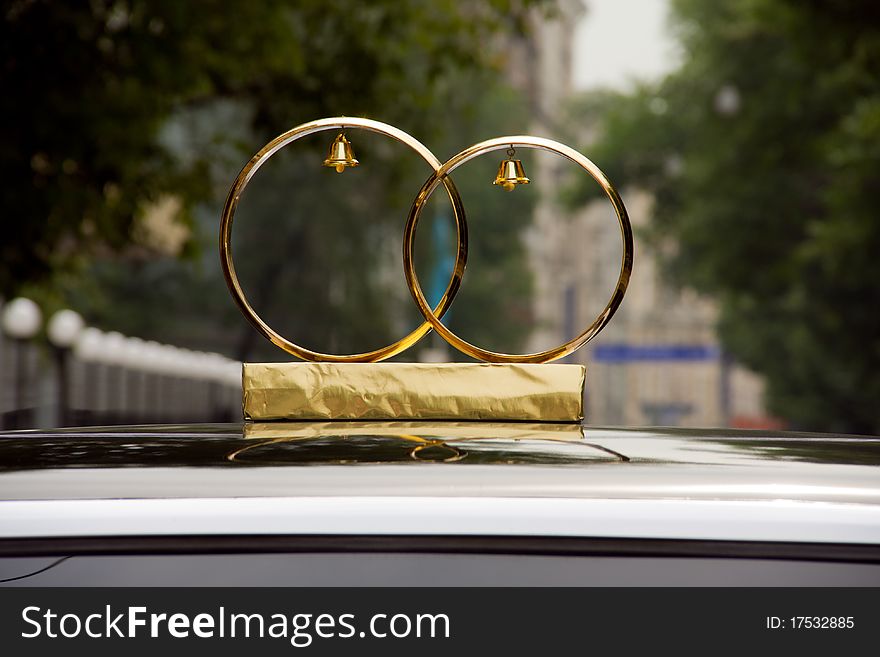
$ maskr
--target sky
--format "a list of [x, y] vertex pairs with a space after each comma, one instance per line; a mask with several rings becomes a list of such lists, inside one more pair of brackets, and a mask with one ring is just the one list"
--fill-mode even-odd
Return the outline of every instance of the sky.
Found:
[[669, 0], [583, 0], [588, 9], [576, 28], [575, 39], [573, 83], [576, 91], [605, 87], [625, 90], [634, 78], [651, 79], [659, 77], [673, 68], [676, 62], [675, 42], [668, 33], [665, 26]]

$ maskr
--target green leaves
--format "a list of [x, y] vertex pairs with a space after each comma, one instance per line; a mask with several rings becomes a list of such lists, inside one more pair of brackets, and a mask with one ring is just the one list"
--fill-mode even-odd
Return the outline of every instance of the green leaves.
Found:
[[319, 0], [270, 0], [255, 2], [144, 0], [61, 3], [39, 0], [11, 5], [0, 17], [0, 82], [4, 91], [0, 106], [0, 168], [5, 176], [0, 201], [9, 220], [0, 251], [0, 295], [11, 296], [27, 282], [47, 281], [55, 271], [76, 265], [59, 247], [72, 244], [77, 256], [126, 247], [133, 220], [141, 206], [169, 193], [181, 197], [187, 207], [207, 199], [213, 181], [205, 177], [209, 156], [181, 162], [157, 138], [172, 116], [193, 108], [209, 108], [222, 99], [234, 99], [251, 106], [252, 128], [260, 140], [313, 117], [343, 114], [380, 116], [428, 139], [437, 107], [449, 111], [466, 103], [443, 84], [461, 69], [484, 70], [490, 57], [486, 42], [508, 10], [505, 2], [488, 1], [467, 9], [454, 2]]
[[[435, 148], [441, 159], [470, 142], [463, 136], [485, 130], [485, 104], [495, 103], [500, 92], [495, 34], [502, 29], [522, 29], [524, 11], [543, 2], [423, 0], [266, 0], [259, 2], [141, 0], [64, 3], [37, 0], [13, 5], [0, 16], [0, 111], [0, 165], [5, 177], [0, 199], [6, 217], [0, 249], [0, 297], [34, 289], [57, 305], [65, 300], [101, 326], [188, 346], [253, 357], [264, 345], [230, 303], [215, 258], [217, 216], [231, 179], [259, 145], [302, 121], [333, 115], [371, 116], [399, 126]], [[386, 264], [399, 259], [399, 235], [412, 195], [430, 170], [421, 161], [401, 160], [399, 151], [358, 141], [371, 161], [357, 177], [335, 180], [320, 164], [327, 140], [297, 144], [297, 158], [260, 171], [278, 195], [265, 192], [262, 204], [249, 193], [235, 228], [239, 259], [259, 311], [307, 345], [326, 350], [360, 350], [389, 342], [402, 334], [398, 295], [382, 283], [399, 273]], [[497, 313], [499, 330], [521, 341], [524, 329], [507, 320], [529, 292], [527, 273], [498, 289], [472, 274], [473, 287], [494, 303], [481, 310]], [[524, 267], [518, 227], [507, 227], [503, 239], [513, 244], [509, 259], [486, 268], [486, 279]], [[189, 237], [172, 247], [144, 227], [155, 208], [164, 208], [160, 224], [169, 235]], [[492, 112], [517, 117], [517, 99], [506, 99]], [[472, 239], [474, 250], [499, 237], [491, 232]], [[472, 325], [478, 312], [459, 311], [458, 321]], [[337, 194], [328, 199], [321, 194], [335, 181]], [[176, 251], [191, 258], [187, 263], [173, 259]], [[276, 349], [267, 347], [262, 356], [277, 357]], [[522, 132], [524, 120], [508, 131]]]
[[875, 3], [852, 0], [805, 3], [782, 0], [680, 0], [674, 4], [676, 24], [686, 55], [680, 69], [655, 86], [606, 101], [598, 150], [612, 175], [652, 190], [657, 199], [652, 235], [656, 243], [672, 237], [679, 247], [665, 264], [679, 282], [716, 296], [722, 303], [721, 334], [727, 348], [746, 364], [767, 376], [770, 408], [801, 428], [880, 433], [880, 261], [875, 257], [880, 247], [880, 111], [880, 34]]

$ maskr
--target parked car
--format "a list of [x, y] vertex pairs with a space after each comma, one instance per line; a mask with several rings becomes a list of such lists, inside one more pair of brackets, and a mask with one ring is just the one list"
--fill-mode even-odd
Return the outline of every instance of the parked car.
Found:
[[0, 433], [0, 580], [15, 586], [218, 585], [796, 585], [878, 586], [880, 577], [880, 438], [749, 431], [600, 428], [575, 424], [368, 422], [287, 423], [117, 427]]

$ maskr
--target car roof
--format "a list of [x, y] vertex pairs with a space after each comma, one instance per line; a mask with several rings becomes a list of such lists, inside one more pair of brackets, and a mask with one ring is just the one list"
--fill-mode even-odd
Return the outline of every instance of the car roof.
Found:
[[71, 499], [192, 497], [333, 496], [344, 490], [346, 495], [550, 497], [676, 499], [789, 499], [880, 504], [880, 438], [779, 432], [590, 427], [573, 424], [418, 422], [299, 422], [287, 423], [109, 427], [0, 433], [0, 499]]
[[0, 433], [0, 539], [25, 540], [70, 537], [284, 535], [374, 535], [598, 537], [880, 545], [880, 438], [752, 431], [602, 428], [575, 424], [363, 422], [288, 423], [115, 427]]

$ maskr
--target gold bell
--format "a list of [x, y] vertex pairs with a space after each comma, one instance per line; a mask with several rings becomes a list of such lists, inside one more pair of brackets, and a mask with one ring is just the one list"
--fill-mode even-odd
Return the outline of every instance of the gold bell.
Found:
[[359, 165], [358, 160], [354, 158], [351, 144], [346, 138], [343, 133], [339, 133], [329, 148], [328, 157], [323, 161], [323, 166], [330, 167], [334, 167], [338, 173], [342, 173], [346, 167], [355, 167]]
[[507, 152], [508, 158], [500, 163], [497, 175], [493, 183], [495, 185], [500, 185], [506, 191], [512, 191], [517, 184], [527, 184], [531, 181], [525, 176], [523, 166], [521, 160], [512, 158], [516, 154], [512, 146]]

